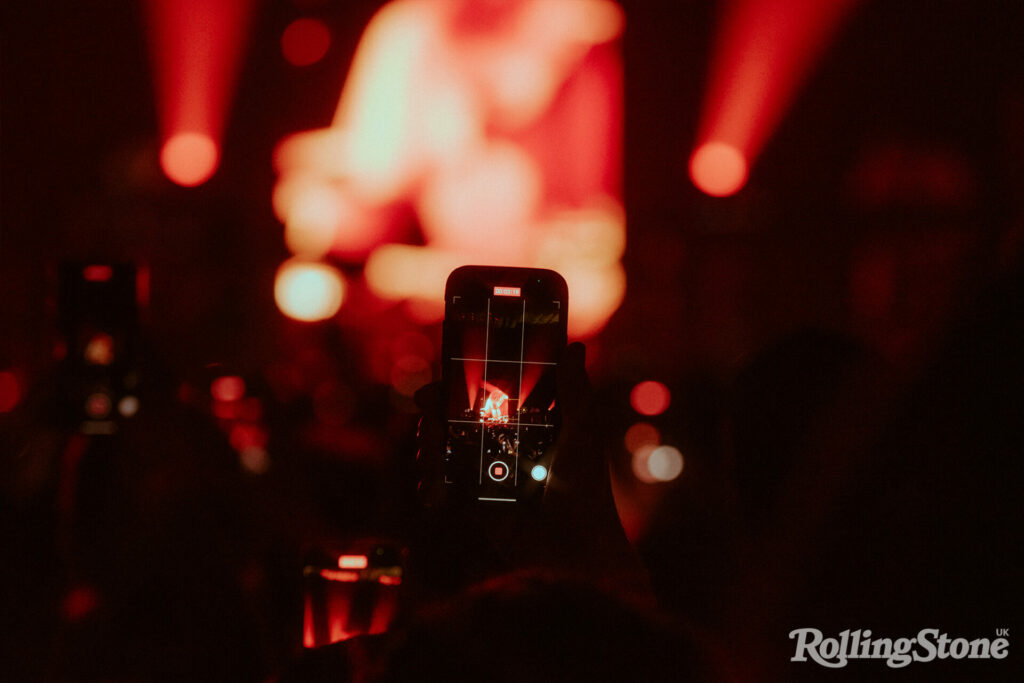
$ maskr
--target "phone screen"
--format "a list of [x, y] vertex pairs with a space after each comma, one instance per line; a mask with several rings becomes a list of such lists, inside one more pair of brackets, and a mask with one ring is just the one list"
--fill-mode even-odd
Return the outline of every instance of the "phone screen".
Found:
[[558, 435], [555, 374], [559, 358], [566, 344], [567, 288], [561, 276], [550, 270], [469, 266], [456, 270], [449, 278], [446, 293], [443, 370], [447, 397], [447, 432], [445, 484], [457, 497], [492, 503], [513, 503], [536, 495], [546, 483], [550, 465], [550, 449]]

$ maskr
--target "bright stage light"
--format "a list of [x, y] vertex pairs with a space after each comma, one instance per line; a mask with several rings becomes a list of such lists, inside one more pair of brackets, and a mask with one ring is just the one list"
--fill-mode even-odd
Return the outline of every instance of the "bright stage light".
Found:
[[684, 460], [682, 454], [677, 448], [665, 445], [659, 446], [646, 445], [641, 447], [633, 454], [632, 467], [634, 474], [640, 481], [651, 484], [671, 481], [677, 478], [682, 472], [684, 468]]
[[368, 567], [368, 557], [365, 555], [356, 555], [341, 555], [338, 559], [338, 566], [342, 569], [364, 569]]
[[106, 393], [100, 392], [95, 392], [87, 397], [85, 404], [85, 411], [88, 416], [93, 419], [99, 419], [106, 418], [110, 414], [112, 407], [112, 403], [110, 398]]
[[449, 274], [457, 267], [464, 264], [462, 258], [457, 253], [410, 245], [386, 244], [374, 250], [368, 258], [364, 272], [368, 286], [375, 295], [387, 300], [410, 298], [443, 301], [445, 283]]
[[716, 32], [695, 151], [690, 160], [690, 177], [698, 188], [712, 196], [729, 196], [745, 184], [749, 168], [787, 111], [802, 84], [848, 13], [859, 0], [736, 0], [725, 4]]
[[[455, 266], [471, 263], [554, 268], [568, 280], [571, 302], [569, 336], [583, 338], [599, 331], [624, 299], [626, 274], [620, 263], [627, 235], [621, 203], [621, 62], [615, 42], [624, 28], [624, 12], [612, 0], [545, 0], [541, 2], [466, 3], [455, 13], [443, 2], [387, 2], [373, 17], [359, 42], [330, 127], [289, 136], [276, 149], [273, 163], [281, 175], [273, 195], [274, 212], [284, 224], [287, 247], [308, 259], [329, 255], [349, 261], [367, 258], [363, 273], [369, 290], [381, 299], [405, 302], [404, 312], [419, 323], [439, 319], [445, 277]], [[413, 221], [420, 230], [415, 244], [395, 244], [408, 238]], [[322, 195], [309, 202], [307, 198], [320, 193], [335, 194], [334, 203]]]
[[219, 153], [217, 145], [209, 135], [191, 132], [177, 133], [163, 144], [160, 156], [161, 167], [168, 178], [177, 184], [186, 187], [192, 187], [202, 184], [212, 176], [219, 162]]
[[679, 450], [671, 446], [660, 446], [652, 451], [647, 460], [647, 469], [655, 480], [662, 482], [672, 481], [682, 473], [684, 466], [684, 462], [682, 454]]
[[734, 194], [745, 185], [748, 175], [747, 163], [741, 152], [731, 145], [718, 142], [710, 142], [703, 145], [695, 151], [690, 160], [689, 171], [691, 179], [698, 188], [711, 196], [722, 197]]
[[139, 407], [139, 401], [137, 397], [130, 395], [123, 397], [118, 403], [118, 412], [124, 417], [129, 418], [133, 417], [138, 413]]
[[411, 398], [417, 390], [432, 380], [432, 372], [429, 362], [418, 355], [408, 354], [397, 359], [391, 369], [390, 378], [392, 387], [400, 394]]
[[630, 397], [631, 406], [640, 414], [650, 416], [658, 415], [662, 413], [668, 408], [671, 398], [670, 390], [663, 383], [655, 381], [644, 381], [635, 385], [631, 392]]
[[201, 184], [210, 178], [217, 168], [220, 152], [219, 147], [252, 13], [253, 0], [147, 0], [144, 4], [149, 40], [161, 141], [160, 165], [166, 176], [179, 185], [190, 187]]
[[345, 283], [340, 273], [335, 269], [325, 264], [291, 259], [280, 266], [275, 279], [274, 292], [275, 300], [282, 313], [296, 320], [307, 322], [313, 322], [327, 319], [335, 315], [340, 308], [345, 294]]

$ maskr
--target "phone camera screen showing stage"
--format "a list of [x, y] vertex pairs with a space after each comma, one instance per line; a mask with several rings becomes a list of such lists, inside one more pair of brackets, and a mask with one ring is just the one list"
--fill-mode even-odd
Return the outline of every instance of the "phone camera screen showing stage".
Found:
[[534, 289], [504, 284], [449, 296], [446, 316], [450, 343], [445, 361], [449, 387], [447, 460], [449, 484], [455, 477], [477, 487], [477, 500], [513, 503], [524, 484], [536, 481], [528, 475], [539, 465], [548, 466], [546, 455], [558, 432], [555, 411], [555, 373], [565, 334], [563, 302], [539, 285]]

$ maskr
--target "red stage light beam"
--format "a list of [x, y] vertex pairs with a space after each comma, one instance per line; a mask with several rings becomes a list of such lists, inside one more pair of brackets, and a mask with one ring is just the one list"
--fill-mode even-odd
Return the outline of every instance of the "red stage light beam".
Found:
[[727, 4], [717, 31], [696, 145], [689, 164], [690, 178], [699, 189], [712, 196], [726, 196], [736, 193], [746, 182], [749, 168], [783, 116], [802, 82], [844, 19], [859, 0], [738, 0]]
[[219, 164], [222, 135], [252, 12], [253, 0], [146, 0], [146, 13], [161, 142], [160, 162], [165, 175], [175, 183], [189, 187], [202, 184], [212, 176]]

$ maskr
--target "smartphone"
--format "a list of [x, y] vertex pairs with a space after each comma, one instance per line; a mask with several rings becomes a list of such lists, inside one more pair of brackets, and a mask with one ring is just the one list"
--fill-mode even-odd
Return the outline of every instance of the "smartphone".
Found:
[[317, 549], [306, 556], [303, 571], [303, 643], [304, 648], [314, 648], [335, 643], [358, 635], [385, 633], [398, 612], [407, 549], [395, 542], [361, 539], [344, 547], [344, 551]]
[[93, 435], [113, 434], [117, 429], [117, 420], [134, 414], [138, 401], [134, 394], [137, 380], [135, 357], [138, 333], [137, 286], [137, 268], [131, 263], [63, 263], [59, 269], [58, 294], [61, 369], [57, 379], [62, 421], [82, 433]]
[[446, 283], [442, 352], [442, 378], [446, 403], [447, 434], [444, 461], [446, 502], [506, 506], [538, 499], [547, 482], [560, 421], [556, 395], [556, 370], [567, 341], [567, 315], [568, 293], [565, 280], [558, 273], [545, 269], [481, 266], [465, 266], [452, 271]]

